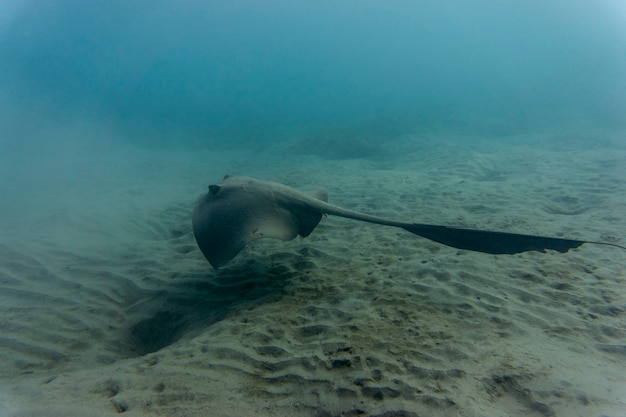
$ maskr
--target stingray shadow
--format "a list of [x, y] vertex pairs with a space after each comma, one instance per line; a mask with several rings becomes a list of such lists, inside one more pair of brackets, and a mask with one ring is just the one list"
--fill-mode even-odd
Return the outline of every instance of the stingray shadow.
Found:
[[124, 357], [135, 357], [158, 351], [184, 338], [190, 338], [198, 334], [237, 311], [261, 303], [272, 302], [281, 298], [285, 287], [294, 273], [283, 267], [273, 267], [265, 263], [252, 260], [235, 268], [226, 268], [215, 273], [200, 276], [177, 282], [164, 290], [150, 292], [127, 310], [128, 326], [123, 330], [121, 351]]

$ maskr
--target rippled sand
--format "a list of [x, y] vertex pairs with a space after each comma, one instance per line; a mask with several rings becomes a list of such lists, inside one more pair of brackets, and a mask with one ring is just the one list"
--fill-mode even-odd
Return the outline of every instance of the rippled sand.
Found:
[[425, 137], [404, 137], [391, 142], [379, 159], [369, 151], [364, 159], [341, 159], [327, 149], [318, 155], [303, 152], [297, 143], [248, 151], [178, 151], [112, 150], [84, 163], [61, 164], [46, 178], [5, 178], [6, 203], [0, 210], [0, 414], [10, 416], [285, 416], [557, 416], [622, 415], [626, 409], [626, 278], [626, 251], [588, 244], [568, 253], [528, 253], [512, 256], [495, 256], [450, 249], [400, 230], [331, 217], [325, 218], [310, 237], [287, 242], [264, 240], [256, 242], [218, 272], [212, 270], [196, 247], [191, 231], [191, 210], [196, 197], [226, 173], [257, 176], [308, 190], [326, 186], [332, 203], [365, 212], [405, 220], [625, 243], [626, 150], [623, 139], [607, 140], [600, 149], [591, 142], [550, 139], [551, 147], [541, 146], [546, 137], [509, 139], [509, 146], [477, 141], [470, 144]]

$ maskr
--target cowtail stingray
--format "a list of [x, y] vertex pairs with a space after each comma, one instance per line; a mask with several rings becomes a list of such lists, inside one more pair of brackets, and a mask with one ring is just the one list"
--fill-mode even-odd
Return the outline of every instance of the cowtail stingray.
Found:
[[211, 184], [207, 193], [199, 197], [193, 210], [192, 220], [194, 236], [201, 251], [212, 266], [216, 269], [230, 261], [250, 242], [267, 237], [290, 240], [299, 235], [306, 238], [319, 223], [323, 215], [333, 215], [388, 226], [398, 227], [420, 236], [451, 247], [492, 254], [515, 254], [520, 252], [553, 250], [563, 253], [587, 243], [598, 244], [626, 248], [611, 243], [472, 229], [397, 221], [350, 210], [329, 204], [327, 192], [323, 190], [305, 193], [279, 183], [240, 176], [226, 175], [221, 184]]

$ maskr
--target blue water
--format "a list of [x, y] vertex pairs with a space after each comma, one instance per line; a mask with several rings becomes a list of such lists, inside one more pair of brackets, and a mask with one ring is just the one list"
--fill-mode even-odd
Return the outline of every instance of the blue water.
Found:
[[153, 146], [168, 144], [192, 145], [279, 141], [304, 134], [332, 134], [345, 131], [344, 140], [370, 131], [382, 139], [427, 128], [485, 135], [504, 135], [583, 123], [604, 128], [626, 128], [626, 6], [617, 1], [430, 1], [218, 1], [82, 1], [78, 0], [30, 1], [5, 0], [0, 7], [0, 74], [2, 143], [27, 139], [34, 122], [88, 119], [119, 132], [117, 138]]
[[327, 216], [309, 237], [286, 242], [260, 238], [217, 272], [205, 260], [194, 241], [191, 219], [195, 199], [226, 174], [247, 175], [284, 183], [303, 191], [327, 188], [331, 204], [396, 220], [625, 244], [626, 165], [626, 1], [622, 0], [357, 0], [0, 0], [0, 415], [82, 415], [130, 412], [134, 415], [435, 415], [624, 415], [624, 331], [626, 250], [589, 243], [574, 251], [494, 256], [449, 248], [399, 230]]

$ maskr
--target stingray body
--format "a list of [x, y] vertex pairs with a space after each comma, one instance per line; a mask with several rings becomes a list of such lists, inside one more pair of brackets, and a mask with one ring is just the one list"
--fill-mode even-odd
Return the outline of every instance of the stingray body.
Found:
[[492, 254], [512, 254], [534, 250], [543, 252], [550, 250], [565, 252], [586, 243], [594, 243], [622, 247], [608, 243], [489, 231], [396, 221], [346, 209], [329, 204], [326, 191], [322, 190], [305, 193], [279, 183], [238, 176], [225, 176], [221, 184], [210, 185], [207, 193], [199, 197], [193, 211], [193, 230], [198, 246], [211, 265], [216, 269], [231, 260], [250, 242], [266, 237], [290, 240], [298, 236], [306, 237], [315, 229], [324, 214], [338, 216], [382, 225], [402, 228], [412, 233], [452, 247]]

